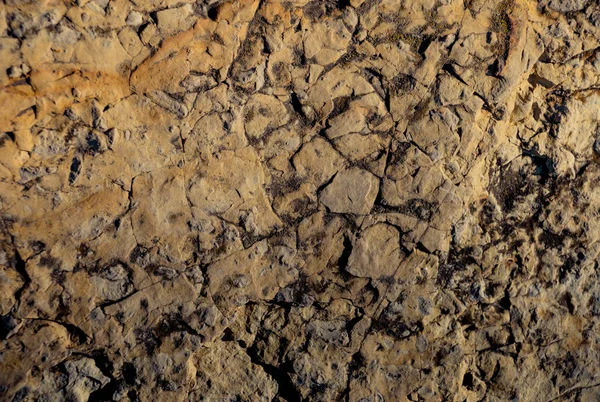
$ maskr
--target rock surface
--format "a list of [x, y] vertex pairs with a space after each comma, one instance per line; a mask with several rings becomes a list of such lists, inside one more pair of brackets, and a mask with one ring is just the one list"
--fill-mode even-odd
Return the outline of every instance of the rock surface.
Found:
[[600, 3], [590, 0], [38, 0], [3, 0], [0, 9], [0, 401], [595, 401], [600, 400], [600, 123]]

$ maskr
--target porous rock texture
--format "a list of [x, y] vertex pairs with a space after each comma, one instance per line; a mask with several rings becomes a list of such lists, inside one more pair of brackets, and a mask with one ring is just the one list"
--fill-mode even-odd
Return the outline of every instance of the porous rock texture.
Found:
[[0, 401], [600, 401], [600, 128], [600, 3], [592, 0], [2, 0], [0, 10]]

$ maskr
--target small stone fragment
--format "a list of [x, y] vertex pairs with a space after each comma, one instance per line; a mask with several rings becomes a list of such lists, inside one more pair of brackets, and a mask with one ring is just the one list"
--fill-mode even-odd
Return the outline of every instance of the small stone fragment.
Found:
[[143, 16], [140, 12], [134, 11], [132, 11], [127, 15], [126, 22], [128, 25], [137, 26], [141, 25], [143, 22]]

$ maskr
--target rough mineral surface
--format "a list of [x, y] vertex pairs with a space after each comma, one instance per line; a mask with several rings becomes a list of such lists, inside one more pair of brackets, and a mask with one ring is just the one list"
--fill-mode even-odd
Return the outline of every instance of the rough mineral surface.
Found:
[[0, 5], [0, 400], [5, 401], [486, 401], [599, 401], [600, 392], [600, 3], [596, 0], [3, 0]]

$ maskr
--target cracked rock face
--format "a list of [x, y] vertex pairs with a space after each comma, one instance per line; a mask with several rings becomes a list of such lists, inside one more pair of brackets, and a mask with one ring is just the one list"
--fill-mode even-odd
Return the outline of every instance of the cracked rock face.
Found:
[[0, 401], [536, 401], [600, 401], [600, 271], [600, 3], [590, 0], [6, 0], [0, 4]]

